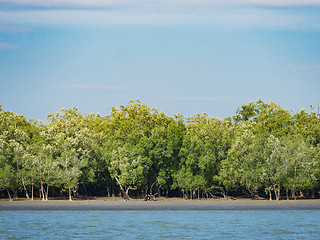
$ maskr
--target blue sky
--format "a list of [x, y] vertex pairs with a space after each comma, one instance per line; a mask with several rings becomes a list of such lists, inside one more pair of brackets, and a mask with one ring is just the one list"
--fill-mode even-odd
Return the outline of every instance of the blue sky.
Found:
[[304, 1], [292, 0], [227, 0], [223, 1], [205, 0], [157, 0], [153, 1], [135, 0], [60, 0], [0, 0], [0, 103], [5, 110], [12, 110], [29, 118], [46, 120], [46, 113], [58, 112], [60, 108], [70, 108], [75, 106], [83, 113], [99, 113], [103, 115], [110, 113], [111, 107], [126, 104], [129, 100], [138, 98], [151, 107], [155, 107], [171, 116], [176, 113], [181, 113], [185, 116], [191, 116], [198, 113], [207, 112], [210, 116], [222, 118], [234, 115], [237, 108], [244, 104], [261, 99], [267, 102], [272, 101], [296, 112], [303, 108], [309, 111], [309, 105], [319, 105], [320, 92], [320, 0], [308, 0]]

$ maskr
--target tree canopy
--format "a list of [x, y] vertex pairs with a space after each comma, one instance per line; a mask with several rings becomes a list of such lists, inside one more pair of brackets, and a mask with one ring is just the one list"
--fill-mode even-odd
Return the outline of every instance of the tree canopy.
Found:
[[137, 100], [130, 100], [128, 104], [113, 108], [110, 114], [103, 116], [96, 114], [83, 114], [77, 108], [62, 109], [57, 113], [47, 114], [48, 124], [27, 119], [11, 111], [6, 111], [0, 106], [0, 197], [25, 197], [33, 200], [35, 196], [47, 201], [49, 197], [68, 197], [71, 201], [73, 197], [86, 196], [122, 196], [127, 199], [150, 195], [182, 197], [192, 199], [237, 196], [246, 196], [257, 198], [282, 199], [280, 198], [295, 199], [299, 197], [318, 197], [320, 174], [320, 114], [312, 107], [309, 113], [303, 109], [297, 113], [284, 109], [279, 105], [272, 102], [268, 103], [259, 100], [237, 108], [235, 115], [224, 119], [213, 118], [204, 113], [185, 118], [180, 114], [171, 117]]

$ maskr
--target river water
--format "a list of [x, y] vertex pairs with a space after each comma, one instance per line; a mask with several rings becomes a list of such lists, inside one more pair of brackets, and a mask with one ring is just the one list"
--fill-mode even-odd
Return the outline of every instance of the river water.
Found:
[[320, 210], [239, 210], [221, 211], [215, 210], [213, 211], [0, 211], [0, 239], [158, 239], [162, 238], [169, 239], [309, 239], [320, 239]]

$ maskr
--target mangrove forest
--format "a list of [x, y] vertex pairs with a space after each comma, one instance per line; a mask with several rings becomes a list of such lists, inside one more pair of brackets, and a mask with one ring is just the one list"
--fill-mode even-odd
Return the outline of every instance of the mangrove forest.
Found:
[[0, 198], [19, 198], [48, 200], [50, 198], [65, 199], [99, 197], [145, 198], [146, 196], [179, 197], [186, 199], [198, 199], [246, 197], [271, 200], [309, 198], [319, 198], [320, 181], [320, 111], [311, 106], [310, 111], [302, 110], [296, 113], [272, 102], [268, 103], [260, 100], [239, 107], [233, 116], [223, 119], [211, 117], [204, 113], [188, 117], [177, 114], [171, 117], [137, 100], [131, 100], [128, 104], [112, 108], [110, 114], [103, 116], [99, 114], [83, 114], [75, 108], [69, 109], [61, 109], [58, 113], [47, 114], [47, 122], [28, 120], [24, 116], [5, 110], [0, 106]]

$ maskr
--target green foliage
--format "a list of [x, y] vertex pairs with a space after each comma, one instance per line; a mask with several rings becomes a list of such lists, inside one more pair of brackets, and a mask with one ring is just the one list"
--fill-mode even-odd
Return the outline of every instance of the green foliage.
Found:
[[204, 191], [215, 188], [216, 186], [214, 182], [215, 177], [218, 173], [218, 167], [221, 161], [226, 157], [230, 144], [229, 138], [230, 132], [230, 122], [211, 118], [205, 114], [200, 115], [196, 115], [193, 117], [188, 119], [182, 146], [180, 150], [180, 168], [175, 175], [175, 187], [176, 187], [186, 190], [200, 189]]
[[272, 102], [266, 103], [261, 100], [241, 106], [234, 117], [222, 120], [210, 117], [204, 113], [185, 118], [180, 114], [170, 117], [156, 109], [152, 109], [138, 100], [132, 100], [126, 105], [112, 108], [110, 115], [104, 116], [92, 114], [83, 114], [76, 109], [61, 109], [59, 113], [48, 114], [49, 124], [26, 120], [24, 116], [18, 115], [11, 111], [4, 111], [0, 104], [0, 189], [23, 194], [27, 197], [29, 192], [35, 188], [38, 196], [45, 200], [50, 196], [58, 196], [67, 190], [70, 201], [72, 194], [114, 195], [121, 191], [125, 197], [129, 198], [129, 189], [135, 190], [136, 195], [156, 192], [160, 195], [182, 191], [191, 197], [203, 195], [208, 196], [218, 192], [226, 196], [231, 190], [241, 194], [247, 193], [255, 197], [261, 195], [279, 198], [284, 190], [295, 198], [299, 191], [306, 192], [319, 190], [320, 168], [320, 113], [302, 111], [295, 114]]
[[0, 156], [0, 188], [3, 189], [11, 189], [14, 187], [15, 179], [15, 175], [14, 170], [11, 165], [8, 164], [3, 156]]

